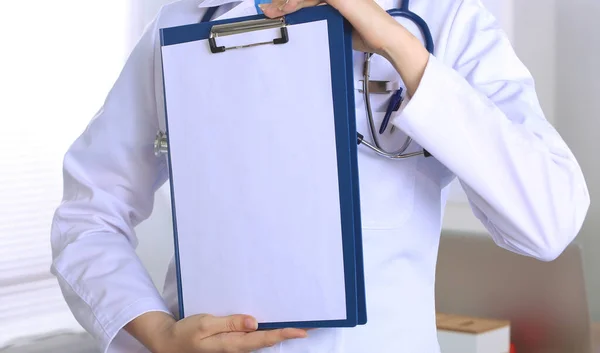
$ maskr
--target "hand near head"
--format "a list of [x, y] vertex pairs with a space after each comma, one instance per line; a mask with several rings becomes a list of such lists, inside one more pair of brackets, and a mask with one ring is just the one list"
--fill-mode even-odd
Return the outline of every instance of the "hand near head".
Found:
[[206, 315], [191, 316], [180, 321], [176, 321], [171, 317], [162, 313], [149, 313], [139, 317], [127, 326], [126, 330], [135, 337], [154, 353], [227, 353], [231, 352], [248, 353], [264, 348], [273, 346], [286, 340], [303, 338], [307, 336], [306, 330], [298, 329], [282, 329], [266, 331], [257, 331], [257, 324], [254, 318], [244, 315], [236, 315], [225, 317], [218, 317]]

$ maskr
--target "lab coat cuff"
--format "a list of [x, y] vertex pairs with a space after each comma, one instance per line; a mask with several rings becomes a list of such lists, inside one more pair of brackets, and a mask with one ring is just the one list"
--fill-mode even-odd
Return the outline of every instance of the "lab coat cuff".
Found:
[[128, 306], [113, 318], [109, 323], [104, 326], [105, 336], [104, 342], [102, 342], [102, 352], [106, 353], [135, 352], [139, 350], [141, 344], [136, 339], [123, 329], [129, 322], [142, 315], [151, 312], [162, 312], [173, 315], [168, 309], [165, 302], [161, 298], [149, 297], [150, 298], [141, 299]]
[[430, 54], [429, 60], [418, 88], [414, 95], [409, 99], [407, 99], [399, 112], [394, 118], [392, 123], [412, 138], [430, 153], [436, 156], [438, 150], [443, 150], [445, 145], [444, 140], [449, 141], [448, 134], [461, 125], [457, 120], [457, 113], [453, 109], [459, 104], [456, 100], [471, 99], [473, 94], [472, 88], [458, 74], [439, 59]]

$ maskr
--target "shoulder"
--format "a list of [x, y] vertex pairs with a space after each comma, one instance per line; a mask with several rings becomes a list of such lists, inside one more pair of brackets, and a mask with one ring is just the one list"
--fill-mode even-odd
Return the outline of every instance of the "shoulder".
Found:
[[494, 19], [486, 4], [481, 0], [412, 0], [410, 3], [410, 10], [422, 17], [430, 26], [443, 27], [451, 26], [456, 23], [457, 17], [463, 18], [465, 17]]
[[425, 18], [425, 17], [446, 18], [453, 13], [456, 13], [465, 1], [472, 1], [470, 0], [434, 0], [436, 1], [428, 0], [411, 0], [409, 4], [409, 9], [414, 12]]
[[[152, 103], [156, 105], [159, 125], [161, 130], [165, 131], [166, 127], [164, 115], [164, 95], [162, 81], [162, 69], [160, 43], [160, 29], [198, 23], [207, 9], [199, 5], [205, 0], [176, 0], [162, 6], [153, 19], [146, 26], [141, 37], [138, 40], [130, 55], [126, 65], [123, 70], [122, 78], [128, 78], [130, 82], [135, 82], [150, 92], [154, 93], [154, 98], [149, 95], [145, 95], [146, 98], [152, 98]], [[146, 107], [151, 102], [143, 102]]]
[[[440, 59], [444, 59], [448, 50], [456, 46], [471, 45], [476, 41], [484, 38], [479, 38], [482, 33], [487, 31], [496, 34], [502, 31], [501, 26], [498, 20], [486, 6], [482, 0], [412, 0], [410, 3], [410, 10], [422, 18], [428, 26], [436, 46], [436, 54]], [[413, 24], [408, 25], [413, 28], [416, 34], [417, 29]]]
[[155, 30], [159, 30], [163, 28], [191, 24], [199, 22], [206, 9], [207, 8], [199, 6], [206, 0], [177, 0], [162, 6], [155, 19], [153, 24]]

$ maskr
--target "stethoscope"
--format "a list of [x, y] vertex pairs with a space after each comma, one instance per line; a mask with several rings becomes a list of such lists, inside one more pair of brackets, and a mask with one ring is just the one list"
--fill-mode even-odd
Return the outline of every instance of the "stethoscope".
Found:
[[[400, 149], [391, 152], [387, 151], [382, 147], [378, 136], [384, 133], [388, 128], [393, 112], [398, 110], [402, 102], [402, 88], [395, 91], [391, 97], [383, 120], [378, 130], [374, 121], [370, 98], [370, 64], [373, 53], [366, 53], [365, 55], [363, 87], [362, 88], [363, 94], [372, 142], [367, 141], [362, 134], [358, 133], [358, 144], [363, 145], [367, 147], [377, 154], [383, 157], [394, 160], [404, 159], [423, 155], [429, 158], [430, 154], [425, 150], [416, 152], [406, 153], [412, 142], [412, 138], [407, 137]], [[409, 0], [403, 0], [400, 8], [391, 9], [387, 11], [391, 16], [398, 17], [402, 17], [411, 20], [421, 31], [425, 42], [425, 46], [429, 53], [434, 54], [434, 42], [429, 27], [423, 19], [409, 9]], [[217, 6], [209, 8], [202, 18], [201, 22], [209, 22], [212, 18], [219, 7]]]
[[[365, 58], [362, 89], [364, 98], [367, 116], [372, 139], [372, 143], [365, 140], [362, 134], [358, 133], [358, 144], [361, 144], [369, 148], [377, 154], [386, 158], [395, 160], [424, 155], [426, 157], [432, 156], [425, 150], [410, 153], [406, 153], [412, 142], [411, 138], [407, 137], [402, 146], [396, 151], [389, 152], [382, 147], [378, 137], [386, 131], [390, 122], [393, 112], [398, 110], [402, 102], [402, 96], [403, 90], [400, 88], [393, 93], [388, 104], [386, 112], [379, 129], [376, 128], [373, 115], [370, 99], [370, 64], [373, 53], [366, 53]], [[403, 0], [400, 8], [393, 9], [386, 11], [391, 15], [395, 17], [402, 17], [411, 20], [421, 31], [425, 42], [425, 46], [429, 53], [434, 54], [434, 42], [429, 27], [423, 19], [409, 9], [409, 0]]]

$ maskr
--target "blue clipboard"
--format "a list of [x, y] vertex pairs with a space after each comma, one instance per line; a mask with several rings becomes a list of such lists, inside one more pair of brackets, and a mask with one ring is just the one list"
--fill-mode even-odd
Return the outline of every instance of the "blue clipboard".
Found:
[[[340, 210], [342, 235], [346, 309], [346, 319], [337, 320], [289, 321], [265, 322], [259, 321], [259, 329], [269, 329], [289, 327], [306, 328], [341, 327], [351, 327], [367, 324], [366, 296], [363, 261], [362, 232], [357, 152], [358, 148], [358, 137], [355, 118], [352, 37], [352, 27], [337, 11], [328, 5], [303, 9], [280, 19], [287, 25], [281, 28], [280, 37], [273, 40], [273, 45], [284, 45], [295, 38], [289, 38], [286, 27], [318, 21], [326, 21], [329, 39], [331, 78], [335, 131], [335, 142], [337, 153], [337, 165], [340, 195]], [[214, 37], [214, 28], [223, 26], [250, 23], [267, 19], [262, 15], [251, 16], [160, 29], [161, 48], [199, 41], [207, 41], [210, 45], [210, 51], [215, 55], [229, 49], [218, 44], [218, 36]], [[183, 286], [182, 271], [181, 238], [188, 235], [182, 234], [178, 226], [178, 200], [176, 196], [179, 185], [173, 177], [173, 172], [180, 166], [174, 165], [172, 152], [169, 147], [167, 154], [170, 178], [175, 250], [175, 259], [178, 286], [179, 318], [189, 315], [186, 304], [186, 293]], [[169, 93], [165, 85], [166, 140], [170, 147], [178, 142], [171, 139], [170, 126], [172, 118], [169, 113]], [[198, 273], [198, 281], [202, 280], [202, 274]], [[163, 76], [164, 74], [164, 56], [163, 58]]]

